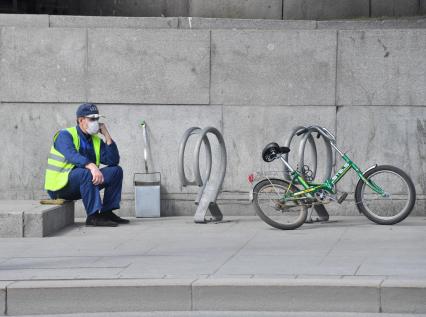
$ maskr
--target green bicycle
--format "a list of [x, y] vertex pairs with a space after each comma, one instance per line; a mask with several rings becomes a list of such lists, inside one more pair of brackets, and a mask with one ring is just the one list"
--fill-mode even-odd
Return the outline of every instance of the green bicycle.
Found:
[[313, 131], [330, 140], [330, 144], [345, 162], [333, 177], [327, 179], [322, 183], [316, 183], [305, 180], [302, 173], [292, 168], [283, 156], [291, 150], [287, 147], [281, 147], [276, 143], [269, 143], [262, 152], [262, 157], [265, 162], [271, 162], [279, 158], [290, 171], [290, 181], [276, 178], [265, 178], [254, 185], [251, 196], [256, 212], [263, 221], [275, 228], [286, 230], [296, 229], [304, 223], [308, 214], [308, 208], [334, 201], [341, 203], [346, 197], [348, 193], [343, 193], [342, 197], [337, 197], [335, 186], [351, 168], [360, 177], [355, 190], [355, 203], [359, 211], [372, 221], [382, 225], [390, 225], [398, 223], [405, 219], [411, 212], [415, 204], [416, 196], [414, 184], [408, 175], [399, 168], [389, 165], [373, 166], [363, 172], [351, 159], [336, 146], [335, 136], [325, 128], [317, 126], [313, 126], [299, 130], [297, 135]]

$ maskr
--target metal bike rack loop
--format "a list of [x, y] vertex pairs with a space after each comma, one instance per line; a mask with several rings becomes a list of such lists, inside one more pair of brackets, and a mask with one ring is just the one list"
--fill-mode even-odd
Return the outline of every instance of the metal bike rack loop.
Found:
[[[194, 217], [195, 223], [207, 223], [206, 214], [209, 210], [214, 221], [221, 221], [223, 216], [216, 202], [216, 200], [222, 188], [222, 185], [225, 177], [227, 161], [227, 157], [225, 143], [222, 135], [219, 130], [213, 127], [209, 127], [202, 129], [198, 127], [192, 127], [187, 129], [182, 138], [180, 143], [178, 161], [178, 169], [180, 181], [182, 186], [195, 185], [200, 187], [198, 194], [195, 200], [197, 207]], [[193, 153], [194, 159], [193, 164], [194, 180], [188, 180], [185, 174], [184, 163], [184, 157], [186, 145], [192, 134], [197, 136], [196, 146]], [[215, 177], [211, 178], [212, 160], [212, 152], [210, 143], [207, 134], [215, 135], [219, 143], [220, 159], [219, 168]], [[200, 151], [203, 143], [206, 151], [206, 169], [203, 176], [200, 169]]]
[[[323, 180], [327, 179], [331, 177], [333, 162], [333, 154], [331, 142], [335, 142], [334, 136], [333, 136], [326, 130], [327, 134], [320, 126], [313, 125], [308, 127], [302, 126], [297, 126], [293, 128], [285, 144], [289, 148], [294, 137], [304, 130], [307, 130], [300, 134], [301, 138], [299, 145], [298, 162], [297, 169], [302, 175], [304, 174], [303, 170], [304, 168], [306, 144], [308, 143], [312, 151], [313, 156], [312, 175], [313, 180], [317, 177], [318, 155], [315, 139], [312, 134], [316, 133], [318, 137], [321, 136], [324, 142], [326, 150], [326, 163], [324, 176]], [[307, 221], [312, 222], [312, 212], [314, 209], [323, 220], [327, 221], [329, 217], [328, 213], [324, 205], [314, 205], [308, 215]], [[291, 181], [290, 171], [284, 164], [284, 179]], [[288, 153], [284, 154], [284, 159], [288, 162]]]
[[[325, 168], [324, 179], [330, 178], [332, 172], [333, 158], [333, 153], [331, 145], [331, 140], [328, 136], [323, 133], [321, 129], [314, 126], [310, 126], [308, 131], [301, 135], [301, 139], [299, 145], [298, 165], [297, 168], [302, 174], [305, 160], [305, 155], [306, 145], [308, 141], [313, 154], [312, 177], [315, 179], [317, 172], [318, 159], [316, 143], [314, 138], [313, 133], [317, 133], [323, 136], [324, 143], [326, 148], [326, 164]], [[297, 126], [293, 128], [291, 133], [285, 143], [285, 146], [290, 147], [292, 140], [296, 136], [298, 132], [308, 128], [304, 126]], [[284, 177], [286, 180], [290, 180], [289, 170], [284, 164]], [[284, 154], [284, 159], [288, 160], [288, 153]]]

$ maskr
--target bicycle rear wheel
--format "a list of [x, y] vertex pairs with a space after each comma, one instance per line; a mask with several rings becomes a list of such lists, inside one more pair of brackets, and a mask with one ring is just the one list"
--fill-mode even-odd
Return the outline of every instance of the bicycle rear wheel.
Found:
[[377, 224], [388, 225], [395, 224], [405, 219], [411, 212], [414, 206], [416, 196], [414, 184], [408, 175], [400, 169], [393, 166], [383, 165], [372, 169], [364, 175], [368, 180], [379, 186], [385, 191], [385, 197], [375, 192], [360, 179], [356, 187], [355, 194], [355, 201], [359, 210], [369, 219]]
[[253, 202], [257, 215], [265, 222], [271, 226], [278, 229], [287, 230], [295, 229], [302, 225], [305, 221], [307, 216], [307, 207], [301, 204], [297, 201], [284, 202], [282, 199], [288, 191], [293, 192], [298, 191], [298, 188], [284, 180], [276, 179], [266, 179], [260, 182], [253, 188]]

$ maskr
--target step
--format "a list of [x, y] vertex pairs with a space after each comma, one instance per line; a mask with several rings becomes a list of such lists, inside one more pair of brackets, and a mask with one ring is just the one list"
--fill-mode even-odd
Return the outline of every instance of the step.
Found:
[[69, 225], [74, 224], [74, 202], [67, 202], [62, 205], [41, 205], [39, 201], [31, 200], [0, 200], [0, 238], [33, 237], [43, 237], [48, 236]]
[[226, 278], [224, 279], [127, 279], [103, 280], [66, 280], [36, 281], [0, 282], [0, 305], [0, 314], [4, 311], [8, 315], [81, 313], [108, 312], [171, 311], [253, 311], [332, 312], [385, 313], [426, 313], [426, 281], [414, 280], [402, 281], [380, 281], [368, 278], [361, 280], [319, 279], [268, 279]]

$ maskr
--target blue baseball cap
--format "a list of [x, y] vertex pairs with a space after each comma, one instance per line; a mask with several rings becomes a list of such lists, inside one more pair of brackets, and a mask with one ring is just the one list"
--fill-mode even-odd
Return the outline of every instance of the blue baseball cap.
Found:
[[99, 113], [98, 109], [96, 105], [92, 103], [84, 103], [79, 106], [76, 112], [76, 114], [77, 118], [81, 117], [96, 118], [103, 117], [99, 115]]

